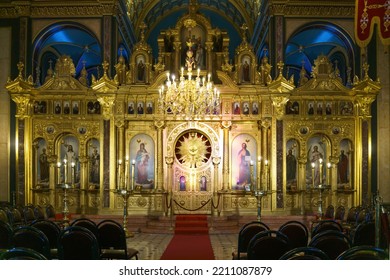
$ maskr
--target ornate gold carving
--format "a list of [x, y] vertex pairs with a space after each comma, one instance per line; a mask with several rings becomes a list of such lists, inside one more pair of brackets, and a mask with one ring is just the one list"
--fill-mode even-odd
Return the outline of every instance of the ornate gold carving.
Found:
[[56, 17], [63, 16], [67, 17], [84, 16], [82, 17], [89, 16], [99, 16], [107, 14], [115, 15], [115, 5], [108, 3], [101, 3], [97, 2], [91, 3], [85, 3], [83, 2], [78, 5], [76, 4], [62, 3], [62, 6], [54, 5], [52, 6], [45, 2], [44, 6], [39, 5], [31, 7], [31, 11], [30, 12], [31, 16], [36, 17], [36, 16], [43, 17], [50, 15], [50, 17]]
[[28, 96], [22, 95], [12, 95], [11, 97], [13, 101], [17, 104], [17, 113], [16, 117], [21, 118], [27, 117], [28, 115], [28, 107], [30, 99]]
[[165, 157], [165, 161], [167, 165], [172, 165], [173, 163], [174, 158], [171, 156], [167, 157]]
[[5, 87], [9, 92], [14, 93], [30, 93], [33, 89], [33, 82], [31, 77], [30, 75], [26, 81], [23, 76], [24, 64], [20, 61], [17, 65], [19, 73], [17, 78], [12, 81], [9, 77]]
[[55, 67], [55, 73], [53, 77], [49, 78], [41, 88], [41, 90], [75, 90], [79, 89], [84, 91], [86, 88], [80, 81], [74, 78], [75, 72], [75, 67], [72, 60], [70, 56], [64, 55], [57, 60]]
[[372, 102], [374, 102], [376, 98], [375, 96], [358, 96], [357, 99], [358, 105], [359, 103], [360, 112], [359, 112], [361, 116], [366, 117], [370, 116], [370, 109]]
[[107, 61], [104, 61], [102, 65], [102, 66], [104, 70], [104, 74], [98, 81], [93, 75], [92, 80], [92, 89], [97, 92], [102, 93], [113, 93], [117, 91], [117, 88], [118, 84], [113, 80], [109, 78], [107, 72], [108, 72], [109, 64]]
[[289, 99], [287, 96], [271, 96], [271, 99], [275, 110], [275, 114], [277, 118], [279, 118], [284, 115], [284, 111], [285, 105]]
[[295, 87], [293, 79], [288, 81], [283, 75], [283, 71], [284, 63], [279, 61], [278, 65], [279, 73], [277, 78], [269, 84], [269, 89], [271, 93], [288, 93], [292, 91]]
[[310, 1], [310, 5], [300, 3], [295, 5], [290, 3], [284, 4], [272, 4], [270, 7], [270, 14], [273, 15], [296, 16], [316, 16], [320, 17], [323, 16], [327, 17], [327, 16], [331, 15], [335, 17], [346, 18], [353, 18], [355, 11], [354, 7], [354, 3], [346, 4], [340, 1], [340, 5], [323, 5], [324, 2], [320, 3], [313, 3], [313, 1]]
[[114, 105], [115, 99], [115, 97], [113, 96], [100, 96], [96, 99], [100, 102], [102, 106], [102, 114], [104, 119], [107, 120], [112, 116], [112, 110]]
[[204, 135], [198, 132], [190, 132], [188, 137], [183, 137], [182, 140], [179, 140], [180, 145], [177, 145], [177, 151], [178, 149], [177, 155], [178, 159], [184, 166], [192, 168], [196, 167], [197, 168], [202, 166], [208, 159], [207, 155], [208, 149], [212, 147], [206, 143], [209, 143], [209, 141]]

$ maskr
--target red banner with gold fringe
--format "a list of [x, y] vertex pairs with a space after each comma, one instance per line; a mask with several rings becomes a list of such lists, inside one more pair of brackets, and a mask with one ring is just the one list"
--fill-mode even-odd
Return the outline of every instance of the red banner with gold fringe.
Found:
[[377, 24], [377, 30], [382, 41], [386, 45], [390, 45], [390, 0], [356, 0], [355, 11], [355, 36], [358, 44], [362, 47], [367, 46], [371, 39], [374, 31], [374, 25]]

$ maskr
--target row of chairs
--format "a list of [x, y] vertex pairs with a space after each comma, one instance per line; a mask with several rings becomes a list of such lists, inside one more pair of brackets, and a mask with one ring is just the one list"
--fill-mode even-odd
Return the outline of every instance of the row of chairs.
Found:
[[271, 237], [275, 236], [279, 239], [288, 239], [288, 245], [292, 248], [301, 247], [306, 246], [309, 238], [309, 233], [307, 227], [302, 222], [296, 221], [289, 221], [285, 223], [279, 227], [278, 231], [272, 231], [267, 224], [260, 221], [254, 221], [246, 224], [241, 228], [238, 234], [238, 242], [237, 251], [233, 253], [233, 259], [248, 259], [248, 251], [250, 247], [250, 242], [255, 238], [261, 237], [258, 235], [264, 233]]
[[0, 220], [5, 222], [9, 224], [14, 228], [18, 227], [22, 225], [27, 225], [36, 220], [45, 220], [47, 219], [52, 220], [56, 220], [56, 212], [53, 206], [49, 204], [45, 206], [28, 204], [30, 205], [5, 206], [0, 208]]
[[[8, 251], [14, 248], [27, 248], [36, 251], [41, 254], [47, 259], [67, 259], [74, 260], [85, 259], [89, 260], [100, 259], [138, 259], [138, 251], [132, 248], [128, 248], [126, 242], [126, 235], [122, 226], [116, 221], [107, 219], [95, 224], [92, 220], [82, 219], [73, 221], [71, 225], [62, 230], [57, 223], [49, 220], [35, 220], [29, 225], [23, 225], [14, 229], [7, 223], [0, 221], [0, 248], [4, 251]], [[90, 224], [86, 226], [87, 220]], [[96, 227], [89, 226], [93, 224]]]
[[371, 210], [367, 207], [359, 206], [349, 208], [347, 214], [344, 206], [340, 205], [336, 208], [332, 205], [328, 205], [323, 216], [319, 219], [312, 221], [312, 229], [320, 220], [334, 220], [342, 224], [345, 230], [351, 230], [361, 223], [365, 221], [373, 221], [374, 216]]
[[298, 221], [289, 221], [280, 226], [278, 230], [271, 230], [267, 225], [262, 222], [256, 221], [245, 224], [239, 232], [237, 251], [233, 253], [233, 259], [279, 259], [282, 255], [290, 250], [298, 248], [314, 247], [324, 252], [329, 259], [337, 259], [340, 254], [351, 248], [361, 246], [368, 246], [375, 247], [375, 225], [373, 221], [361, 223], [356, 229], [352, 238], [343, 231], [341, 224], [336, 221], [330, 220], [324, 220], [317, 224], [310, 233], [304, 224]]
[[[385, 250], [378, 248], [374, 246], [357, 246], [349, 248], [338, 256], [337, 256], [336, 260], [387, 260], [388, 256]], [[307, 247], [303, 247], [295, 248], [287, 252], [278, 259], [280, 260], [329, 260], [328, 256], [325, 252], [320, 249], [313, 247], [305, 246]]]

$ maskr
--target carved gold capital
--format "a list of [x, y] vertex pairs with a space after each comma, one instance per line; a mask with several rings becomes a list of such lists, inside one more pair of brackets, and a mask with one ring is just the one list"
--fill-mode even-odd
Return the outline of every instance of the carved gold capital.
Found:
[[212, 161], [215, 166], [220, 164], [221, 160], [221, 158], [219, 157], [214, 157], [213, 156]]
[[262, 128], [263, 128], [267, 129], [271, 127], [272, 122], [270, 118], [265, 118], [263, 119], [259, 122]]
[[125, 125], [125, 120], [122, 118], [116, 118], [115, 121], [115, 126], [119, 128], [122, 128], [123, 129]]
[[28, 107], [30, 99], [30, 97], [29, 96], [21, 95], [12, 95], [11, 97], [13, 101], [17, 104], [17, 112], [16, 117], [20, 118], [24, 118], [28, 116]]
[[170, 156], [169, 157], [165, 157], [165, 161], [167, 165], [171, 166], [173, 163], [174, 158]]
[[232, 122], [230, 121], [222, 121], [221, 124], [222, 128], [225, 129], [230, 129], [232, 124]]
[[284, 115], [284, 111], [285, 105], [289, 99], [287, 96], [271, 96], [272, 103], [274, 107], [275, 111], [275, 115], [278, 117], [280, 117]]
[[110, 95], [111, 96], [99, 96], [97, 99], [100, 103], [102, 106], [102, 114], [104, 119], [107, 120], [112, 116], [112, 112], [115, 100], [115, 97]]
[[375, 96], [359, 96], [358, 95], [357, 100], [359, 107], [359, 114], [364, 117], [366, 117], [370, 116], [370, 109], [372, 102], [376, 101], [375, 100]]
[[154, 124], [157, 129], [163, 129], [165, 125], [165, 122], [160, 120], [159, 121], [155, 121]]

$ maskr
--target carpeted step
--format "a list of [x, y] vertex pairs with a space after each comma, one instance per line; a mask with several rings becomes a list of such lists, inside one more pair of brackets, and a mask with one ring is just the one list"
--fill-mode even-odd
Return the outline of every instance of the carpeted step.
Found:
[[208, 222], [206, 221], [176, 221], [176, 227], [208, 227]]
[[205, 215], [178, 215], [176, 217], [175, 230], [175, 234], [208, 234], [209, 229], [208, 227], [207, 216]]
[[176, 217], [176, 221], [184, 221], [182, 220], [191, 221], [196, 221], [194, 220], [201, 221], [207, 221], [207, 216], [205, 215], [177, 215]]
[[183, 227], [179, 228], [175, 228], [175, 234], [191, 234], [189, 235], [196, 234], [208, 234], [208, 228], [202, 228], [186, 227]]

